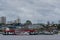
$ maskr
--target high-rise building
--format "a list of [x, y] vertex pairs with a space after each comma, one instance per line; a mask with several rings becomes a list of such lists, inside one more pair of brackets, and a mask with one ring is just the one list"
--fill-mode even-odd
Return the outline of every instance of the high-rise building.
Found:
[[20, 19], [19, 18], [15, 20], [15, 23], [20, 23]]
[[1, 18], [0, 16], [0, 23], [2, 23], [6, 24], [6, 17], [2, 16]]

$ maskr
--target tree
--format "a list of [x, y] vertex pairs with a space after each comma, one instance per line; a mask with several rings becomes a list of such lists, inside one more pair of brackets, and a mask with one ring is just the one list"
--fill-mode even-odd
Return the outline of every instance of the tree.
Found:
[[58, 30], [60, 30], [60, 24], [57, 25]]
[[60, 21], [59, 19], [57, 27], [59, 31], [60, 29]]
[[33, 24], [32, 23], [30, 20], [27, 20], [24, 25], [24, 29], [27, 30], [29, 29], [28, 26]]
[[29, 20], [27, 20], [25, 24], [26, 25], [31, 25], [33, 23]]

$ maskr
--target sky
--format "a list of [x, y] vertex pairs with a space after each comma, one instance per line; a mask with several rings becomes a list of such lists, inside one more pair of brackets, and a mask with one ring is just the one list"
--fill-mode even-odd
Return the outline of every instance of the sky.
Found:
[[0, 0], [0, 18], [2, 16], [6, 16], [8, 21], [17, 19], [19, 17], [20, 18], [22, 23], [23, 23], [27, 20], [31, 20], [33, 24], [34, 23], [46, 23], [48, 21], [52, 22], [53, 20], [56, 24], [58, 21], [59, 19], [60, 21], [60, 0]]

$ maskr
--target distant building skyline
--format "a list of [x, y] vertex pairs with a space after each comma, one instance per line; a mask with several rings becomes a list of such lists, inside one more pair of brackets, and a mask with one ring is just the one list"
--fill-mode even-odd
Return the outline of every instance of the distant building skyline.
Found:
[[[2, 16], [0, 17], [0, 23], [8, 23], [8, 24], [11, 24], [11, 23], [25, 23], [27, 20], [25, 20], [25, 22], [22, 22], [22, 20], [18, 17], [13, 20], [7, 21], [7, 17], [6, 16]], [[47, 24], [49, 22], [50, 24], [56, 23], [54, 21], [47, 21], [45, 22]], [[44, 22], [42, 22], [43, 20], [39, 20], [37, 19], [37, 23], [44, 23]], [[60, 23], [59, 21], [60, 21], [60, 20], [57, 21], [57, 23]], [[30, 19], [31, 22], [34, 24], [36, 24], [32, 22]], [[41, 22], [40, 22], [41, 21]]]

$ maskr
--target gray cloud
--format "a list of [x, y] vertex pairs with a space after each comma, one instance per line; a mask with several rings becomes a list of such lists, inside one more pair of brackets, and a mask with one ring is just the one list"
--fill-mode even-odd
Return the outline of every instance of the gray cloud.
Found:
[[60, 19], [60, 0], [0, 0], [0, 16], [5, 16], [9, 19], [7, 20], [13, 20], [17, 18], [19, 16], [20, 17], [22, 22], [24, 22], [29, 19], [30, 20], [34, 23], [40, 22], [53, 21], [57, 22], [59, 19], [60, 21], [59, 17]]

